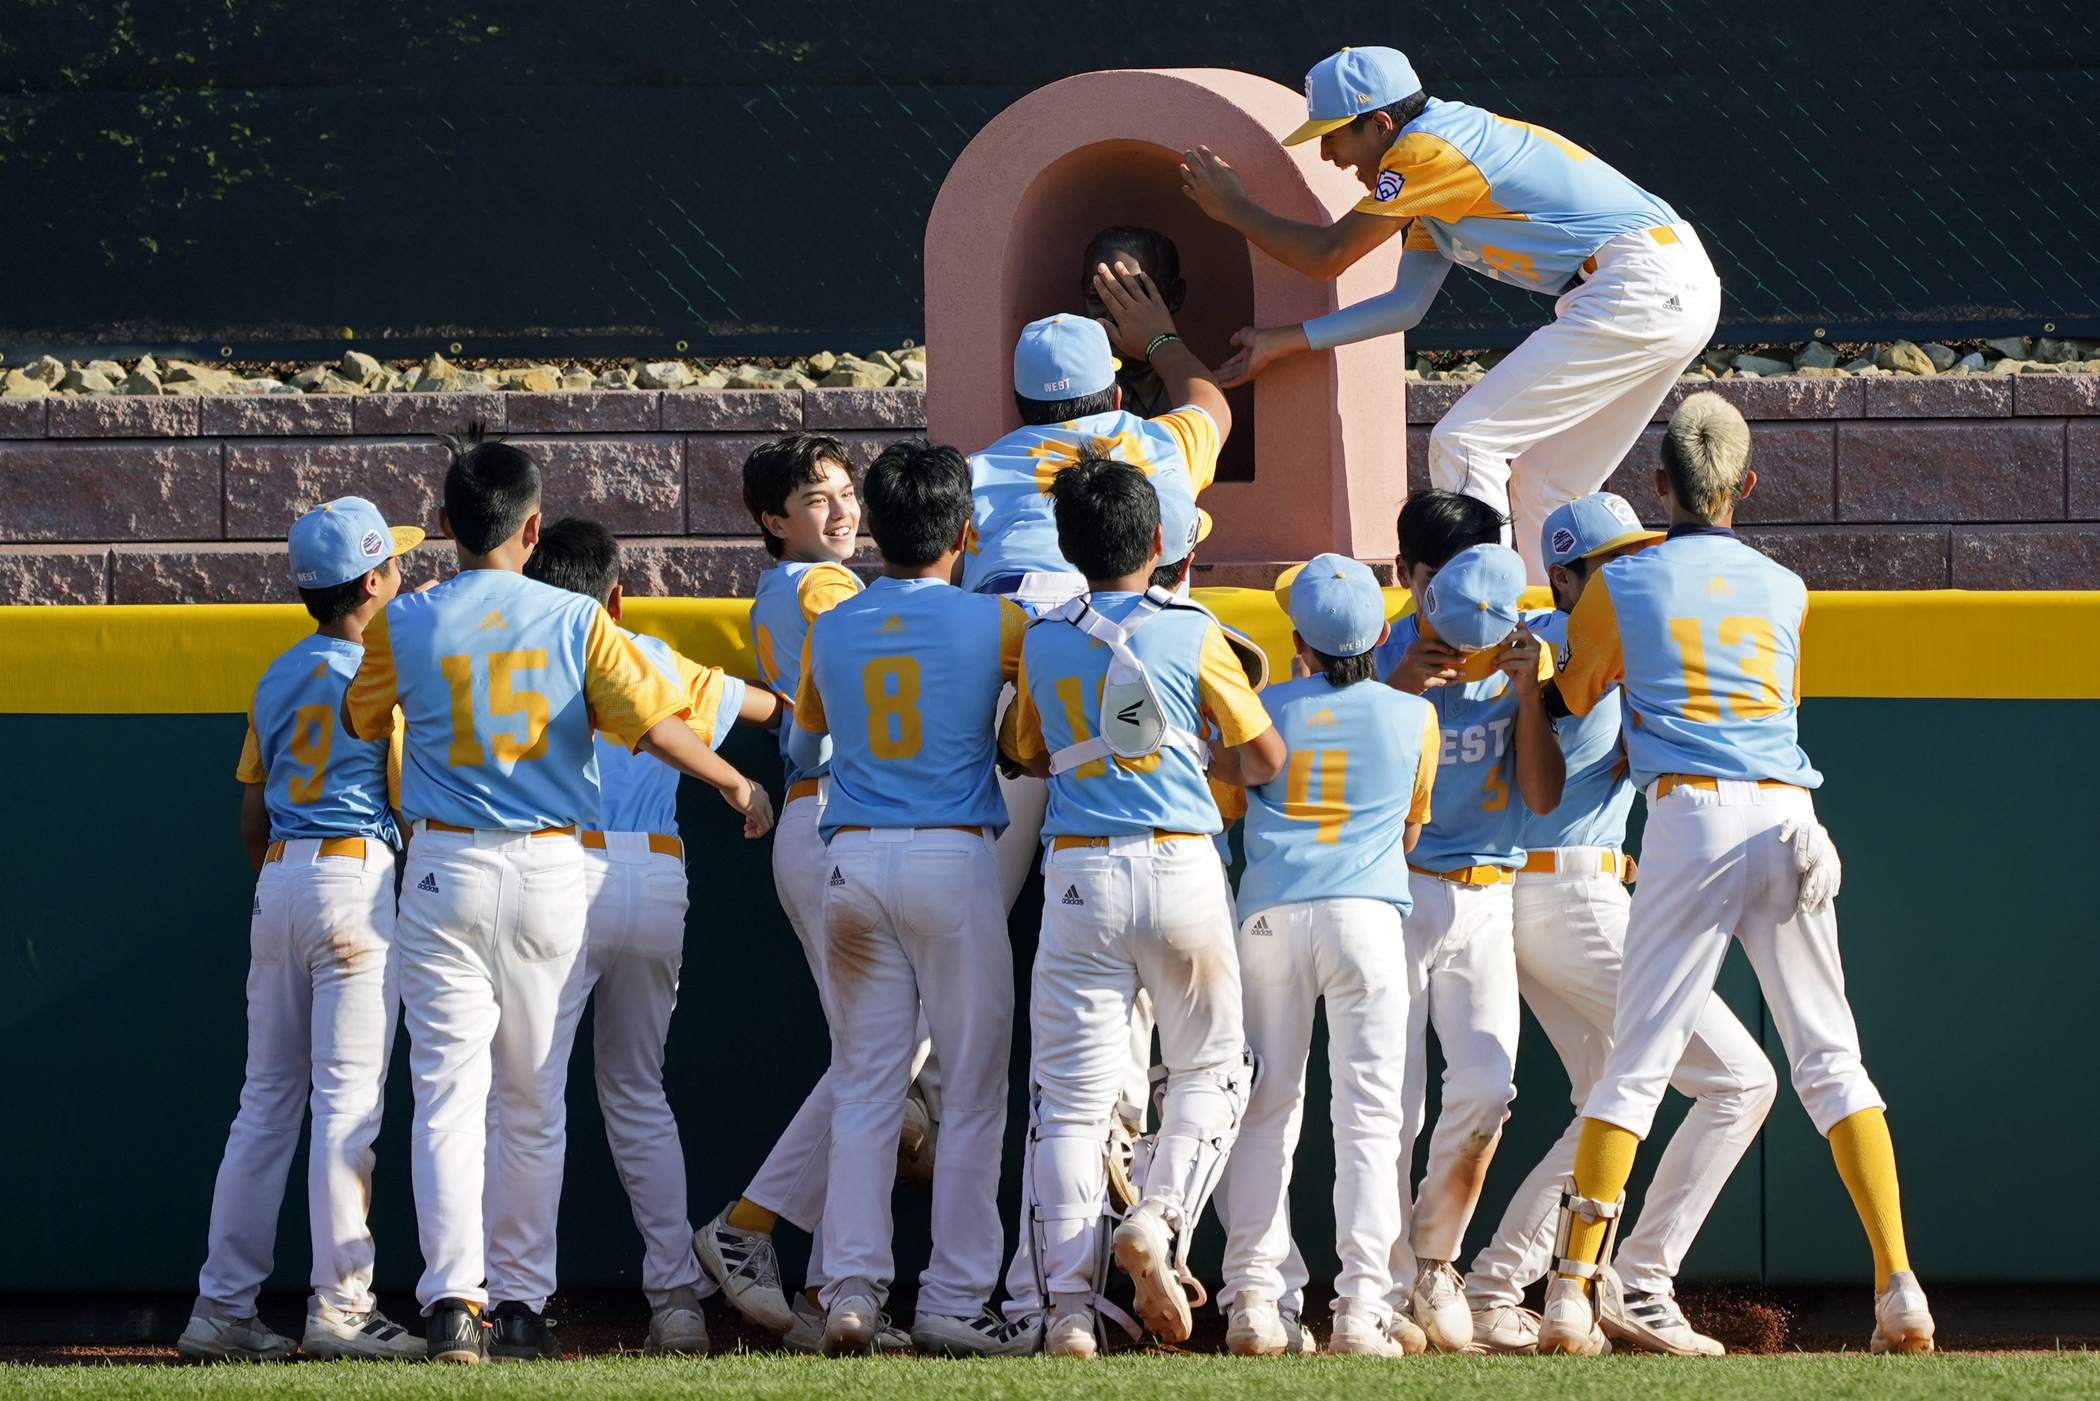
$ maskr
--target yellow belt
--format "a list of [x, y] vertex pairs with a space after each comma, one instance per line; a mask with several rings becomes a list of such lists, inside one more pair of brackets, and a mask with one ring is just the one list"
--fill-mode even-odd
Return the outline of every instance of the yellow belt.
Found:
[[[424, 826], [429, 830], [472, 835], [477, 829], [450, 824], [433, 819], [424, 819]], [[576, 828], [574, 823], [558, 826], [552, 826], [534, 831], [528, 834], [534, 837], [565, 835], [573, 834]]]
[[[1536, 874], [1589, 874], [1571, 865], [1564, 872], [1560, 864], [1560, 854], [1555, 848], [1529, 851], [1522, 872]], [[1633, 879], [1634, 862], [1622, 852], [1606, 850], [1599, 855], [1598, 873], [1614, 876], [1623, 883]]]
[[[1720, 781], [1710, 775], [1665, 774], [1656, 779], [1656, 797], [1658, 801], [1668, 796], [1678, 788], [1690, 788], [1717, 792]], [[1777, 780], [1761, 779], [1755, 781], [1760, 789], [1794, 789], [1805, 792], [1796, 785]]]
[[[367, 853], [366, 839], [359, 837], [337, 837], [320, 839], [318, 855], [324, 857], [351, 857], [362, 861]], [[275, 840], [270, 843], [266, 856], [265, 864], [278, 862], [284, 859], [287, 840]]]
[[[1092, 847], [1109, 847], [1115, 839], [1104, 836], [1057, 836], [1052, 841], [1051, 848], [1053, 852]], [[1152, 833], [1152, 840], [1156, 843], [1185, 839], [1209, 840], [1199, 834], [1172, 832], [1154, 829]]]
[[[683, 860], [683, 844], [679, 838], [665, 834], [648, 833], [648, 848], [653, 853], [671, 856]], [[581, 833], [580, 838], [581, 845], [587, 848], [602, 850], [607, 848], [606, 833], [588, 830]]]
[[1446, 871], [1435, 871], [1409, 864], [1409, 870], [1462, 885], [1486, 887], [1512, 882], [1514, 878], [1514, 872], [1508, 868], [1490, 865], [1473, 865]]
[[[1644, 231], [1660, 245], [1679, 244], [1681, 240], [1669, 226], [1655, 226]], [[1598, 263], [1593, 254], [1582, 265], [1582, 270], [1585, 275], [1594, 274], [1598, 269]]]
[[821, 779], [815, 778], [805, 778], [794, 783], [787, 790], [784, 804], [803, 798], [819, 796]]

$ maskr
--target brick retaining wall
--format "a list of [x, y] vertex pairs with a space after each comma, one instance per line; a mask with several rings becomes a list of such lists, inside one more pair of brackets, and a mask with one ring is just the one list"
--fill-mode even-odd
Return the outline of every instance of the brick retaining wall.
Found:
[[[924, 426], [923, 390], [841, 390], [157, 397], [115, 396], [0, 399], [0, 604], [290, 601], [281, 532], [301, 509], [351, 491], [372, 497], [393, 521], [434, 526], [445, 455], [431, 435], [476, 416], [534, 448], [546, 467], [548, 512], [596, 515], [624, 537], [627, 589], [638, 595], [747, 595], [767, 561], [740, 503], [737, 466], [763, 436], [803, 426], [838, 433], [861, 460]], [[1742, 380], [1714, 384], [1752, 419], [1760, 484], [1740, 513], [1746, 536], [1820, 588], [2100, 588], [2100, 376], [2038, 374], [1990, 377]], [[1425, 485], [1428, 433], [1465, 385], [1409, 383], [1410, 484]], [[1610, 482], [1647, 516], [1657, 509], [1650, 479], [1659, 428], [1651, 428]], [[1278, 566], [1219, 564], [1204, 582], [1264, 584]], [[438, 571], [447, 547], [433, 541], [409, 561], [415, 581]]]

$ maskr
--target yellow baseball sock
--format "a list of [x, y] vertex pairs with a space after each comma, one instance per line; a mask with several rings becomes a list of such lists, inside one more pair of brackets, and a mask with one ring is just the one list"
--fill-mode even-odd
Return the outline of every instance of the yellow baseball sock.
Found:
[[821, 1286], [810, 1286], [804, 1290], [804, 1295], [808, 1303], [813, 1307], [821, 1309], [822, 1305], [820, 1296], [821, 1292]]
[[1900, 1190], [1891, 1137], [1883, 1110], [1874, 1108], [1858, 1111], [1833, 1126], [1827, 1137], [1837, 1166], [1869, 1239], [1874, 1259], [1877, 1294], [1887, 1289], [1891, 1272], [1909, 1269], [1901, 1212]]
[[777, 1214], [752, 1202], [747, 1198], [740, 1198], [727, 1214], [724, 1222], [734, 1229], [770, 1233], [779, 1219]]
[[[1621, 1197], [1631, 1173], [1641, 1139], [1630, 1131], [1597, 1119], [1585, 1119], [1574, 1163], [1574, 1178], [1578, 1195], [1602, 1202], [1611, 1202]], [[1597, 1264], [1610, 1223], [1603, 1218], [1591, 1223], [1578, 1214], [1572, 1220], [1566, 1258], [1588, 1263]]]

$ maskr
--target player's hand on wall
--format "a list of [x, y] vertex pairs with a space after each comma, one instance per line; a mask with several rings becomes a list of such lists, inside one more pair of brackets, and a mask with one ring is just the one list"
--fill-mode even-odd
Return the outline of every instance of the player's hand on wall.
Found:
[[1406, 651], [1388, 679], [1388, 684], [1403, 692], [1419, 695], [1429, 688], [1447, 685], [1460, 678], [1464, 655], [1440, 640], [1419, 637]]
[[1113, 266], [1106, 263], [1097, 264], [1093, 287], [1109, 314], [1100, 322], [1117, 351], [1127, 359], [1144, 361], [1148, 347], [1160, 336], [1177, 334], [1173, 318], [1155, 284], [1142, 270], [1132, 270], [1119, 262]]
[[1512, 688], [1522, 700], [1538, 699], [1540, 692], [1539, 672], [1542, 652], [1540, 641], [1520, 622], [1512, 635], [1502, 646], [1497, 668], [1510, 677]]
[[1827, 908], [1838, 893], [1842, 876], [1841, 863], [1826, 829], [1812, 818], [1784, 820], [1778, 830], [1779, 839], [1793, 848], [1796, 868], [1801, 878], [1796, 908], [1804, 913], [1817, 913]]
[[747, 778], [743, 780], [741, 793], [728, 789], [721, 790], [725, 801], [745, 816], [744, 835], [749, 839], [755, 839], [764, 835], [774, 824], [774, 816], [769, 795], [762, 786]]
[[1184, 194], [1195, 202], [1212, 219], [1224, 222], [1229, 211], [1236, 205], [1246, 200], [1243, 183], [1237, 171], [1205, 146], [1192, 151], [1185, 151], [1180, 172]]

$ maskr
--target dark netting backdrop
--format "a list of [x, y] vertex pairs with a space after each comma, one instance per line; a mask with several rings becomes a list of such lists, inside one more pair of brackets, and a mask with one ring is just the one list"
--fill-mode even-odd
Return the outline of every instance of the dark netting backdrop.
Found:
[[[1672, 202], [1708, 239], [1728, 292], [1721, 339], [1970, 334], [2100, 331], [2100, 6], [2089, 0], [2026, 4], [1517, 0], [1435, 14], [1427, 6], [1227, 0], [1182, 4], [829, 3], [729, 0], [540, 0], [532, 5], [395, 0], [356, 6], [249, 0], [210, 5], [11, 0], [0, 11], [0, 233], [6, 248], [0, 347], [234, 345], [244, 354], [392, 337], [404, 354], [454, 339], [482, 352], [621, 353], [689, 342], [694, 353], [778, 353], [884, 345], [921, 333], [921, 237], [926, 214], [954, 155], [995, 114], [1030, 89], [1084, 69], [1225, 65], [1297, 87], [1308, 65], [1344, 42], [1406, 49], [1431, 92], [1561, 130]], [[1547, 302], [1457, 276], [1417, 341], [1434, 347], [1507, 345], [1547, 315]]]

